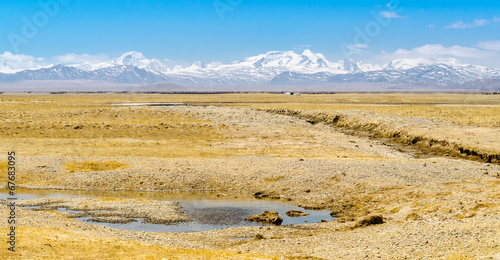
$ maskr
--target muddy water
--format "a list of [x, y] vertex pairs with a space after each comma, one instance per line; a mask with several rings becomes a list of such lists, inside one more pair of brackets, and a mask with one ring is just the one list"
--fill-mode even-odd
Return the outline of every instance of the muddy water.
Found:
[[[326, 210], [318, 211], [306, 210], [281, 201], [260, 199], [256, 199], [252, 197], [238, 196], [230, 196], [222, 194], [217, 194], [205, 193], [201, 194], [189, 193], [177, 193], [179, 194], [165, 193], [127, 192], [95, 191], [61, 191], [31, 190], [17, 189], [17, 199], [27, 200], [30, 199], [59, 197], [64, 198], [88, 198], [103, 197], [126, 198], [139, 198], [159, 200], [177, 201], [181, 203], [181, 210], [194, 221], [173, 225], [166, 225], [143, 223], [142, 219], [138, 218], [133, 222], [126, 224], [103, 223], [89, 222], [90, 217], [78, 218], [74, 219], [91, 224], [126, 230], [156, 232], [192, 232], [235, 227], [258, 226], [267, 225], [259, 223], [245, 221], [245, 218], [254, 214], [259, 214], [267, 210], [276, 210], [283, 219], [282, 225], [294, 224], [319, 223], [323, 219], [329, 221], [336, 220], [329, 215], [330, 212]], [[285, 215], [287, 210], [299, 210], [311, 214], [308, 216], [292, 218]], [[38, 207], [29, 207], [32, 211]], [[59, 211], [67, 211], [66, 209], [60, 208]], [[3, 194], [7, 194], [7, 191], [0, 191]], [[77, 211], [70, 211], [73, 213], [81, 213]]]

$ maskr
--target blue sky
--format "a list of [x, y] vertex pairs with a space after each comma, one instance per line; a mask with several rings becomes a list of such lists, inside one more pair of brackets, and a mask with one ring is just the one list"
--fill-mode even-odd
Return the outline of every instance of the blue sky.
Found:
[[292, 0], [278, 1], [245, 0], [171, 1], [167, 0], [113, 1], [42, 0], [38, 1], [17, 0], [13, 1], [0, 1], [1, 18], [0, 29], [0, 51], [46, 58], [70, 54], [104, 55], [114, 57], [131, 50], [142, 52], [146, 57], [184, 61], [201, 61], [207, 63], [213, 61], [229, 62], [269, 51], [280, 50], [292, 50], [299, 52], [306, 48], [322, 53], [331, 60], [338, 60], [348, 56], [356, 60], [373, 60], [406, 57], [429, 56], [458, 58], [485, 65], [497, 66], [492, 58], [500, 52], [500, 1], [426, 1], [389, 0], [381, 1], [370, 0], [364, 1]]

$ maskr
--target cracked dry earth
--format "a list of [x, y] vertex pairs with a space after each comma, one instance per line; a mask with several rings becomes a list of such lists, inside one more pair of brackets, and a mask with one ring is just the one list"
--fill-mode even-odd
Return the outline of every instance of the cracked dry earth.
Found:
[[[310, 209], [327, 209], [339, 220], [315, 224], [236, 228], [190, 233], [159, 233], [124, 231], [81, 223], [54, 211], [34, 211], [19, 209], [21, 238], [19, 250], [22, 257], [28, 258], [39, 255], [43, 258], [76, 255], [70, 248], [75, 243], [82, 243], [103, 253], [102, 257], [112, 259], [116, 257], [142, 259], [271, 259], [500, 259], [500, 165], [443, 157], [418, 159], [387, 146], [381, 141], [346, 135], [322, 123], [312, 125], [297, 118], [244, 108], [186, 106], [182, 107], [152, 107], [147, 109], [189, 114], [194, 117], [209, 120], [210, 124], [218, 127], [224, 138], [199, 141], [199, 149], [210, 151], [229, 151], [230, 156], [208, 156], [196, 158], [142, 158], [121, 156], [99, 157], [28, 156], [19, 158], [19, 165], [27, 172], [46, 171], [45, 180], [23, 184], [28, 188], [45, 189], [112, 190], [164, 192], [168, 191], [191, 192], [211, 191], [232, 194], [251, 194], [258, 193]], [[94, 172], [65, 172], [63, 165], [74, 160], [88, 161], [113, 160], [128, 164], [131, 168]], [[383, 215], [384, 224], [356, 227], [356, 221], [374, 214]], [[0, 217], [4, 220], [9, 212], [2, 206]], [[86, 256], [99, 255], [92, 248]], [[235, 238], [250, 238], [247, 240], [231, 240]], [[1, 255], [14, 259], [2, 251]], [[137, 253], [140, 247], [144, 253]]]

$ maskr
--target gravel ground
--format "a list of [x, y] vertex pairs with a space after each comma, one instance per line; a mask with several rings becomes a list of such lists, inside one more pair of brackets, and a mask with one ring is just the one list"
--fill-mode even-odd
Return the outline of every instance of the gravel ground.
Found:
[[[139, 199], [128, 199], [106, 198], [91, 199], [73, 198], [41, 198], [43, 199], [22, 200], [18, 202], [18, 206], [23, 207], [37, 207], [41, 210], [55, 210], [62, 208], [73, 211], [81, 211], [81, 213], [62, 213], [68, 217], [104, 217], [139, 218], [144, 218], [144, 222], [156, 224], [172, 224], [189, 221], [191, 220], [181, 212], [179, 207], [179, 203], [170, 201], [159, 201]], [[109, 219], [112, 221], [117, 219]]]

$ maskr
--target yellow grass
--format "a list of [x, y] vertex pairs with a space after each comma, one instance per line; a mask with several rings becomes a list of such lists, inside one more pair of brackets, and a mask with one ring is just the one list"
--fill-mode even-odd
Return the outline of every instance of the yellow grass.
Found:
[[[227, 126], [198, 118], [188, 113], [174, 112], [170, 110], [151, 107], [129, 107], [113, 106], [112, 103], [137, 102], [178, 102], [196, 104], [204, 104], [208, 103], [242, 105], [249, 101], [280, 102], [281, 95], [266, 95], [262, 94], [238, 95], [231, 95], [0, 95], [0, 139], [3, 143], [0, 152], [15, 150], [22, 156], [91, 156], [104, 157], [117, 156], [183, 158], [203, 157], [208, 158], [223, 158], [240, 156], [319, 157], [327, 155], [335, 157], [344, 156], [344, 151], [329, 147], [322, 149], [312, 149], [308, 147], [283, 144], [275, 141], [283, 138], [283, 134], [263, 135], [257, 136], [276, 145], [273, 146], [241, 147], [239, 143], [244, 142], [257, 135], [253, 132], [234, 131]], [[288, 138], [296, 140], [306, 140], [310, 134], [305, 130], [300, 129], [287, 133]]]
[[270, 182], [275, 182], [280, 180], [286, 177], [282, 175], [278, 176], [269, 178], [264, 178], [265, 181]]
[[[236, 156], [323, 157], [327, 155], [335, 157], [345, 156], [345, 152], [331, 147], [312, 149], [308, 147], [279, 145], [274, 147], [232, 147], [232, 144], [246, 140], [256, 134], [237, 132], [225, 125], [198, 118], [188, 113], [173, 112], [167, 109], [158, 109], [150, 107], [129, 107], [113, 106], [112, 103], [141, 102], [176, 102], [194, 105], [217, 105], [241, 107], [270, 108], [286, 108], [298, 110], [347, 110], [370, 111], [381, 114], [390, 114], [403, 117], [419, 117], [448, 119], [458, 125], [474, 125], [495, 128], [500, 127], [500, 97], [491, 95], [454, 95], [350, 94], [289, 96], [278, 94], [235, 94], [213, 95], [93, 95], [10, 95], [0, 95], [0, 140], [3, 144], [0, 153], [4, 154], [10, 150], [16, 150], [20, 155], [83, 156], [109, 157], [116, 156], [185, 158], [201, 157], [208, 158], [224, 158]], [[307, 140], [309, 135], [306, 130], [287, 133], [288, 138]], [[273, 143], [282, 138], [282, 133], [274, 136], [258, 136]], [[353, 156], [363, 158], [362, 153]]]
[[[241, 254], [231, 251], [187, 249], [170, 247], [166, 247], [129, 240], [124, 240], [113, 238], [96, 238], [87, 236], [74, 232], [51, 228], [19, 227], [17, 231], [16, 244], [17, 242], [16, 253], [11, 253], [4, 245], [0, 250], [0, 259], [279, 259], [276, 257], [270, 257], [254, 254]], [[8, 232], [7, 228], [2, 228], [0, 232], [7, 234]]]
[[100, 162], [89, 161], [81, 162], [67, 162], [63, 167], [71, 173], [74, 172], [84, 172], [97, 171], [118, 170], [123, 169], [130, 168], [130, 165], [127, 165], [123, 163], [109, 160], [108, 161]]
[[1, 173], [4, 177], [7, 172], [8, 168], [8, 162], [6, 161], [0, 161], [0, 175]]
[[410, 117], [437, 118], [449, 120], [457, 125], [468, 126], [474, 126], [500, 128], [500, 104], [483, 105], [467, 104], [454, 104], [450, 105], [442, 104], [438, 105], [432, 104], [397, 104], [393, 105], [381, 104], [357, 104], [352, 104], [264, 104], [254, 104], [253, 106], [260, 108], [282, 108], [298, 110], [354, 110], [370, 112], [385, 115], [390, 115], [402, 117]]

